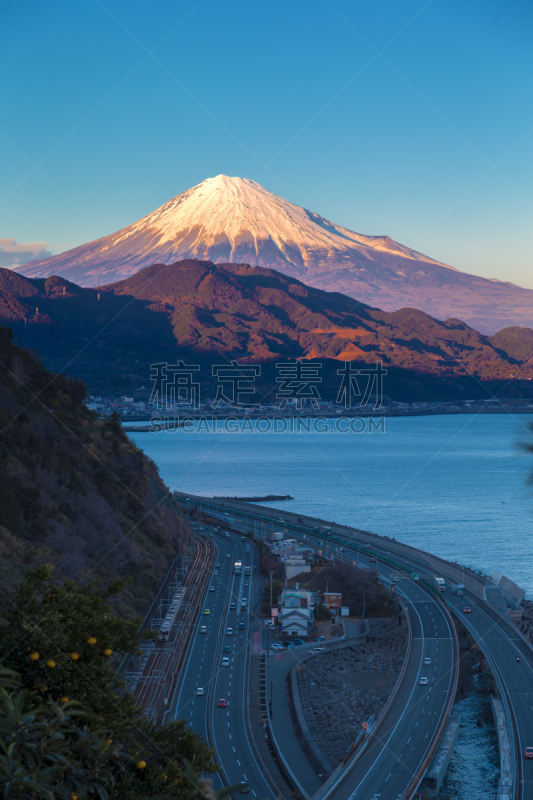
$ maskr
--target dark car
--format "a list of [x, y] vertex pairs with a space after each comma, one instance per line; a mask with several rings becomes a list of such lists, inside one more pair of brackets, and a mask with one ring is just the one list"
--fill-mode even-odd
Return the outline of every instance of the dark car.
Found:
[[284, 648], [291, 649], [293, 648], [293, 642], [289, 641], [283, 641], [282, 644]]
[[225, 645], [223, 649], [223, 652], [230, 652], [230, 647], [229, 645]]
[[303, 645], [306, 643], [301, 639], [297, 639], [293, 640], [293, 645]]
[[240, 782], [239, 787], [239, 792], [242, 793], [249, 793], [250, 789], [249, 785], [245, 782]]
[[240, 630], [244, 630], [245, 628], [245, 624], [244, 622], [240, 622], [239, 627]]
[[325, 637], [323, 636], [317, 636], [316, 639], [317, 642], [321, 641], [325, 641]]
[[302, 523], [304, 522], [304, 518], [302, 517], [298, 517], [297, 520], [298, 522]]
[[471, 613], [471, 611], [469, 607], [465, 607], [464, 609], [464, 613]]

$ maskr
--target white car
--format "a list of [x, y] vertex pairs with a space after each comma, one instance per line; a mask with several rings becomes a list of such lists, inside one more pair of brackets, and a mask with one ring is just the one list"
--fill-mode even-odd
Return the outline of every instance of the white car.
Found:
[[207, 627], [205, 625], [200, 627], [200, 634], [206, 634], [207, 632]]
[[224, 667], [228, 667], [229, 665], [229, 658], [227, 657], [223, 657], [222, 660], [222, 666]]
[[274, 643], [271, 647], [270, 649], [276, 651], [282, 650], [284, 649], [282, 645], [277, 643]]
[[203, 696], [205, 693], [204, 688], [199, 687], [199, 688], [196, 689], [196, 695], [199, 696]]
[[311, 650], [312, 653], [318, 653], [325, 652], [325, 648], [323, 647], [316, 647]]
[[431, 665], [431, 658], [427, 657], [425, 657], [423, 661], [423, 663], [426, 667], [427, 666]]
[[426, 677], [421, 677], [419, 683], [421, 685], [428, 685], [428, 678]]
[[212, 592], [216, 591], [215, 590], [215, 587], [214, 586], [210, 586], [210, 587], [209, 591]]
[[229, 627], [226, 630], [226, 635], [228, 636], [232, 636], [233, 634], [233, 629]]

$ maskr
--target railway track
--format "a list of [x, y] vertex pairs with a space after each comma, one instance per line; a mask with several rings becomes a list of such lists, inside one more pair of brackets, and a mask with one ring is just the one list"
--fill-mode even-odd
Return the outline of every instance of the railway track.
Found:
[[160, 631], [155, 639], [150, 640], [145, 647], [144, 656], [139, 671], [126, 673], [126, 678], [138, 704], [143, 707], [147, 716], [155, 722], [160, 722], [168, 706], [168, 702], [183, 664], [184, 659], [216, 553], [216, 547], [210, 539], [200, 535], [194, 535], [191, 544], [188, 569], [180, 582], [176, 581], [172, 585], [172, 590], [165, 616], [160, 619], [157, 627]]

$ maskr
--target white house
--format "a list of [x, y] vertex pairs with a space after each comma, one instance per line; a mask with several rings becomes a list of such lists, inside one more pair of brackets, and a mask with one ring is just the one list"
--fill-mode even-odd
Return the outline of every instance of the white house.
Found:
[[309, 631], [309, 627], [314, 617], [314, 594], [307, 590], [289, 590], [285, 589], [281, 596], [280, 622], [283, 635], [298, 637], [307, 636]]

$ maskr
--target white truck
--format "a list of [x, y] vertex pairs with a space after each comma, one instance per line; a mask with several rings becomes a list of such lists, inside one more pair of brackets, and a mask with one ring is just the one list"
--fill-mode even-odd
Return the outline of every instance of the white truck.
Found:
[[445, 580], [441, 577], [435, 576], [435, 580], [434, 587], [435, 588], [437, 592], [441, 593], [446, 591], [446, 585]]
[[451, 592], [456, 595], [461, 596], [465, 595], [464, 594], [464, 586], [465, 585], [461, 584], [452, 583], [451, 586]]
[[284, 533], [279, 531], [272, 533], [272, 541], [275, 542], [283, 541], [284, 537]]

